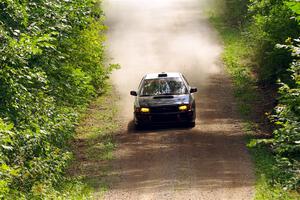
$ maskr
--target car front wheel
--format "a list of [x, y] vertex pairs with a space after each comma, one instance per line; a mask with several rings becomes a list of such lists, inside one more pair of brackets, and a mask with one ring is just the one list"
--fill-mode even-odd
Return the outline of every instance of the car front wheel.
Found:
[[195, 127], [196, 123], [195, 125], [195, 121], [191, 122], [188, 122], [187, 126], [190, 128], [191, 128]]

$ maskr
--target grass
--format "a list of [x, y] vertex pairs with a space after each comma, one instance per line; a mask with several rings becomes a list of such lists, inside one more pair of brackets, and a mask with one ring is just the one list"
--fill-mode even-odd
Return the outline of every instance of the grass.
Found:
[[224, 51], [222, 56], [227, 72], [231, 75], [234, 88], [234, 93], [236, 98], [238, 102], [238, 107], [243, 116], [246, 117], [251, 115], [252, 106], [253, 102], [257, 101], [258, 97], [258, 93], [256, 91], [256, 79], [249, 67], [252, 62], [249, 56], [251, 53], [251, 48], [247, 46], [246, 42], [244, 42], [241, 34], [239, 30], [228, 27], [227, 28], [224, 24], [220, 19], [215, 17], [210, 17], [211, 21], [216, 28], [219, 32], [222, 40], [224, 44]]
[[[84, 200], [91, 199], [91, 189], [85, 184], [80, 180], [75, 178], [66, 178], [66, 179], [59, 183], [59, 187], [52, 187], [48, 185], [46, 186], [47, 185], [38, 184], [32, 188], [34, 195], [29, 197], [29, 199], [33, 199], [56, 200]], [[25, 197], [21, 199], [26, 199]]]
[[75, 158], [69, 170], [69, 173], [71, 177], [80, 179], [82, 183], [88, 187], [93, 198], [97, 199], [102, 198], [103, 194], [108, 188], [106, 181], [106, 177], [111, 168], [108, 161], [113, 159], [113, 151], [116, 147], [116, 144], [114, 140], [114, 134], [120, 130], [119, 122], [116, 116], [118, 111], [116, 105], [117, 97], [114, 93], [112, 88], [108, 88], [106, 93], [94, 100], [81, 118], [81, 120], [76, 130], [76, 135], [71, 145], [75, 156]]
[[266, 145], [261, 144], [257, 144], [257, 139], [250, 136], [248, 138], [248, 148], [254, 160], [256, 168], [256, 191], [255, 200], [287, 200], [300, 199], [300, 197], [298, 193], [286, 190], [279, 185], [275, 182], [273, 182], [274, 178], [280, 176], [280, 170], [274, 167], [276, 163], [275, 159], [270, 150]]
[[252, 71], [253, 60], [251, 62], [251, 56], [252, 50], [243, 39], [240, 30], [226, 26], [220, 17], [214, 16], [210, 18], [211, 22], [218, 31], [224, 46], [223, 59], [226, 69], [232, 78], [234, 88], [234, 92], [237, 102], [239, 110], [244, 119], [244, 130], [247, 134], [247, 145], [250, 153], [255, 164], [256, 183], [255, 184], [256, 191], [254, 200], [287, 200], [300, 199], [300, 195], [286, 190], [279, 185], [273, 182], [274, 178], [280, 175], [280, 171], [274, 167], [275, 163], [275, 159], [269, 147], [265, 144], [258, 144], [257, 134], [256, 131], [259, 125], [254, 122], [253, 117], [255, 117], [254, 108], [258, 107], [257, 102], [259, 102], [260, 97], [257, 89], [255, 76]]

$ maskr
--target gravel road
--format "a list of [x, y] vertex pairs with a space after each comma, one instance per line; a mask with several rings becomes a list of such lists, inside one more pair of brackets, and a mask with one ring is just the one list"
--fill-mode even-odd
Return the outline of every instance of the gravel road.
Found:
[[[106, 22], [110, 28], [108, 32], [108, 41], [109, 55], [113, 58], [112, 62], [119, 63], [122, 68], [114, 73], [112, 79], [117, 91], [120, 95], [120, 116], [123, 126], [123, 130], [117, 137], [118, 147], [115, 153], [115, 159], [109, 164], [113, 167], [107, 176], [110, 187], [103, 198], [107, 199], [123, 199], [127, 200], [140, 199], [172, 199], [235, 200], [252, 199], [254, 195], [254, 174], [251, 160], [246, 148], [240, 118], [236, 110], [230, 80], [227, 76], [219, 59], [222, 49], [217, 36], [205, 17], [205, 10], [209, 8], [209, 1], [196, 0], [105, 0], [104, 5], [107, 18]], [[130, 89], [136, 89], [141, 78], [146, 73], [160, 71], [179, 71], [185, 74], [193, 86], [197, 86], [199, 91], [196, 96], [197, 108], [197, 116], [196, 127], [192, 129], [180, 127], [163, 127], [137, 131], [133, 130], [132, 121], [133, 98], [129, 96]]]

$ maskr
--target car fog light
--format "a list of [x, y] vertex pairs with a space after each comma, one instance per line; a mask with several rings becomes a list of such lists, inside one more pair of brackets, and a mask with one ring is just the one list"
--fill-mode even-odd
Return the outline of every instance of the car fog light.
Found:
[[181, 105], [183, 106], [179, 106], [179, 110], [181, 111], [185, 111], [188, 110], [188, 106], [186, 105]]
[[150, 109], [148, 108], [141, 108], [140, 112], [141, 110], [141, 112], [146, 113], [150, 112]]

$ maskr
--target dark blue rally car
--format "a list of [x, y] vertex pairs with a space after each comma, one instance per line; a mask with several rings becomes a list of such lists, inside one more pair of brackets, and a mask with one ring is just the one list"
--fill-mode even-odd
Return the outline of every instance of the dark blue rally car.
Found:
[[193, 93], [197, 92], [197, 88], [189, 86], [189, 85], [186, 79], [181, 73], [173, 72], [167, 73], [164, 72], [160, 73], [148, 74], [144, 76], [139, 86], [138, 91], [131, 91], [130, 94], [135, 97], [134, 108], [134, 120], [136, 127], [141, 127], [144, 125], [173, 123], [175, 124], [179, 123], [183, 123], [191, 127], [195, 127], [196, 110], [195, 101]]

